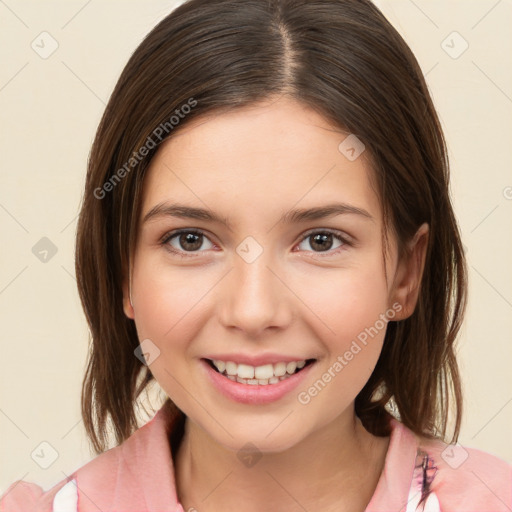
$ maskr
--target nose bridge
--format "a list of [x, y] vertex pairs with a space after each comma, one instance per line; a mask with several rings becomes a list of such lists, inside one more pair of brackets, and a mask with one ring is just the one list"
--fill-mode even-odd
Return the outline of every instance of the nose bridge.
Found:
[[233, 258], [233, 267], [229, 277], [226, 281], [222, 301], [222, 319], [225, 327], [234, 326], [252, 335], [258, 334], [269, 326], [284, 326], [289, 319], [289, 304], [287, 299], [286, 288], [276, 275], [275, 263], [270, 249], [266, 249], [251, 237], [247, 237], [237, 248]]

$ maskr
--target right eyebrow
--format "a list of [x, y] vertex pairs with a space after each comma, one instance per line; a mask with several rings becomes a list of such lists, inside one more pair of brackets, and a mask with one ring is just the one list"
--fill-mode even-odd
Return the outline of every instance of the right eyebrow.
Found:
[[227, 227], [232, 228], [229, 219], [220, 216], [206, 209], [200, 208], [177, 204], [170, 204], [166, 202], [162, 202], [155, 206], [144, 215], [143, 222], [144, 223], [157, 217], [163, 217], [170, 216], [180, 218], [187, 218], [221, 223]]

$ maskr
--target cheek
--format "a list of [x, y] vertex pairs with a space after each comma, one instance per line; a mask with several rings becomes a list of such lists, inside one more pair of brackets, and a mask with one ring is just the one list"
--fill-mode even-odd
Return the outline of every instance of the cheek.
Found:
[[370, 378], [381, 353], [387, 326], [387, 322], [381, 319], [385, 317], [385, 293], [363, 293], [362, 289], [357, 287], [351, 288], [347, 287], [347, 294], [325, 303], [326, 321], [334, 332], [322, 337], [323, 349], [328, 353], [320, 362], [318, 370], [298, 391], [297, 400], [319, 426], [335, 419], [339, 412], [346, 409], [351, 404]]
[[[364, 386], [371, 375], [381, 352], [387, 326], [388, 302], [388, 294], [385, 279], [377, 261], [372, 264], [367, 261], [356, 268], [336, 270], [329, 279], [316, 279], [314, 288], [309, 281], [308, 305], [318, 317], [314, 323], [316, 327], [316, 337], [320, 340], [326, 353], [319, 370], [321, 383], [317, 375], [307, 384], [308, 388], [302, 389], [306, 394], [302, 403], [306, 403], [321, 392], [322, 398], [315, 400], [317, 406], [329, 404], [333, 407], [333, 411], [338, 410], [341, 404], [348, 405]], [[311, 395], [308, 390], [312, 386]]]
[[326, 332], [332, 342], [328, 343], [331, 347], [342, 350], [346, 344], [371, 328], [378, 322], [379, 331], [384, 329], [379, 320], [388, 308], [388, 292], [383, 273], [379, 268], [378, 263], [373, 265], [368, 262], [361, 262], [358, 266], [346, 269], [337, 269], [328, 275], [317, 275], [317, 279], [309, 279], [306, 287], [302, 286], [301, 296], [307, 297], [306, 304], [318, 317], [316, 324], [324, 326], [321, 338], [325, 338]]
[[190, 397], [186, 389], [194, 389], [194, 383], [190, 381], [194, 374], [188, 364], [191, 357], [190, 350], [201, 326], [200, 316], [204, 314], [209, 286], [204, 281], [200, 283], [184, 270], [173, 271], [155, 263], [140, 266], [134, 274], [133, 289], [135, 320], [138, 336], [141, 342], [148, 339], [153, 343], [149, 345], [157, 356], [153, 357], [149, 367], [151, 372], [161, 387], [180, 409], [188, 411], [190, 405]]
[[151, 338], [160, 339], [171, 337], [177, 339], [187, 339], [183, 334], [183, 330], [190, 326], [191, 320], [200, 309], [207, 290], [205, 283], [199, 283], [192, 273], [192, 268], [190, 273], [182, 269], [175, 271], [158, 263], [149, 262], [134, 272], [134, 287], [133, 291], [135, 320], [139, 335]]

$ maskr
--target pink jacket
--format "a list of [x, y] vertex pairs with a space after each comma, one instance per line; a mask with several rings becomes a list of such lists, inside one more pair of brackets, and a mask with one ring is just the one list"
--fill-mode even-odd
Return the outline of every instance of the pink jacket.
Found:
[[[47, 491], [35, 484], [19, 480], [10, 485], [0, 499], [0, 512], [143, 512], [185, 512], [177, 497], [172, 459], [168, 438], [174, 423], [169, 408], [163, 406], [150, 421], [140, 428], [122, 444], [99, 455]], [[398, 421], [392, 419], [392, 433], [383, 471], [373, 496], [365, 512], [414, 512], [419, 501], [424, 480], [430, 483], [429, 491], [423, 512], [510, 512], [512, 508], [512, 466], [497, 457], [478, 450], [420, 438]]]

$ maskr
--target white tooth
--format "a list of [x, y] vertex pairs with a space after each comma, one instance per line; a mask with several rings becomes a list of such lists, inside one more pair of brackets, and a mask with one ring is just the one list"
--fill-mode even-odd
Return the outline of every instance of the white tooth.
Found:
[[222, 373], [225, 371], [227, 377], [234, 381], [237, 381], [244, 384], [249, 384], [253, 385], [258, 384], [264, 385], [269, 384], [274, 384], [294, 374], [295, 370], [303, 368], [307, 364], [305, 360], [287, 363], [281, 362], [273, 365], [269, 364], [256, 367], [244, 364], [237, 364], [231, 361], [226, 362], [219, 360], [212, 360], [215, 367]]
[[268, 379], [274, 375], [274, 369], [272, 364], [266, 364], [266, 365], [255, 367], [254, 377], [257, 379]]
[[295, 362], [289, 362], [286, 366], [286, 372], [290, 374], [293, 374], [295, 371], [297, 367], [297, 363]]
[[286, 363], [281, 362], [273, 365], [274, 369], [274, 372], [273, 372], [276, 377], [282, 376], [286, 373], [287, 367]]
[[238, 376], [239, 376], [246, 379], [253, 379], [254, 377], [254, 367], [249, 365], [243, 364], [238, 364], [237, 372]]
[[229, 361], [227, 363], [226, 361], [226, 365], [225, 369], [228, 375], [231, 375], [235, 376], [237, 373], [237, 364], [233, 362]]
[[221, 373], [224, 371], [226, 367], [226, 363], [224, 361], [218, 360], [213, 360], [213, 363], [219, 371]]

